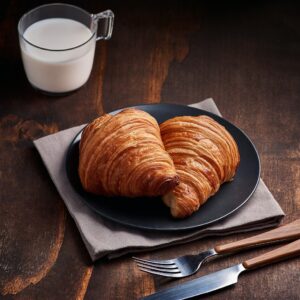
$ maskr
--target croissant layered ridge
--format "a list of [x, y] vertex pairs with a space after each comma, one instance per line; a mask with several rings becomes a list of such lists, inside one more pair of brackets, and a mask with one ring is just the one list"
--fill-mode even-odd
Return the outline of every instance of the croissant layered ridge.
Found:
[[79, 176], [82, 184], [85, 190], [91, 193], [107, 196], [123, 196], [127, 197], [152, 196], [159, 196], [164, 195], [175, 188], [179, 181], [173, 162], [169, 154], [165, 150], [161, 137], [158, 123], [152, 116], [145, 112], [140, 110], [131, 108], [122, 111], [115, 115], [110, 115], [106, 114], [96, 119], [84, 128], [80, 142], [79, 167]]
[[160, 125], [161, 135], [165, 148], [172, 158], [177, 172], [179, 176], [180, 183], [174, 190], [163, 197], [165, 204], [170, 207], [172, 216], [179, 218], [183, 218], [188, 216], [199, 209], [199, 207], [205, 203], [209, 197], [215, 194], [219, 189], [222, 183], [232, 180], [235, 174], [240, 161], [239, 151], [236, 142], [227, 130], [217, 122], [208, 116], [203, 115], [195, 117], [189, 116], [176, 117], [168, 120]]

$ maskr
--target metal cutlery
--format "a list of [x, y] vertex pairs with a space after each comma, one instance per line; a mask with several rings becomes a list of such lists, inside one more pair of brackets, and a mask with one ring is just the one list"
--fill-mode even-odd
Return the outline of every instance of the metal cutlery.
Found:
[[157, 299], [172, 300], [181, 300], [209, 293], [234, 284], [237, 283], [239, 275], [243, 272], [282, 260], [300, 255], [300, 239], [291, 243], [256, 257], [245, 261], [239, 264], [210, 274], [164, 290], [158, 291], [158, 292], [144, 298], [142, 299], [153, 300]]
[[272, 243], [300, 238], [300, 219], [297, 220], [285, 225], [258, 235], [223, 245], [218, 245], [213, 248], [195, 255], [187, 255], [172, 259], [166, 260], [147, 260], [135, 257], [133, 257], [134, 261], [138, 264], [140, 270], [146, 272], [167, 277], [178, 278], [189, 276], [197, 272], [203, 263], [209, 259], [218, 257], [224, 255], [234, 253], [249, 248]]

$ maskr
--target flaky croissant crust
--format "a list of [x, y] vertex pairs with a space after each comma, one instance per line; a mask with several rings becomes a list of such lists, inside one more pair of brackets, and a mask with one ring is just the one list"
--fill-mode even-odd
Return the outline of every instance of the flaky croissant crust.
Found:
[[79, 176], [84, 189], [92, 193], [107, 196], [124, 196], [128, 197], [151, 196], [157, 196], [164, 195], [178, 185], [178, 177], [172, 160], [166, 151], [162, 142], [158, 123], [152, 116], [145, 112], [137, 109], [126, 109], [115, 115], [104, 115], [96, 119], [85, 128], [82, 134], [80, 145], [79, 166]]
[[177, 173], [179, 175], [180, 183], [174, 190], [163, 198], [165, 203], [170, 207], [171, 213], [174, 217], [181, 218], [188, 216], [199, 209], [200, 206], [205, 203], [208, 198], [217, 192], [220, 186], [223, 182], [232, 180], [240, 161], [240, 157], [237, 145], [233, 138], [225, 128], [208, 116], [201, 115], [196, 117], [187, 116], [177, 117], [168, 120], [160, 125], [161, 134], [165, 148], [171, 156], [174, 162]]

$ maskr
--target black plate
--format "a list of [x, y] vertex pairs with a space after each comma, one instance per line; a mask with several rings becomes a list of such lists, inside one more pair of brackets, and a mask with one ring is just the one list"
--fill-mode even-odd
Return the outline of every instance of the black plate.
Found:
[[[232, 134], [238, 145], [241, 157], [241, 161], [236, 175], [234, 181], [223, 184], [218, 192], [212, 197], [195, 213], [191, 216], [185, 219], [173, 219], [170, 215], [170, 211], [162, 202], [161, 198], [141, 198], [131, 199], [122, 197], [110, 198], [92, 195], [84, 191], [79, 180], [78, 171], [79, 143], [81, 136], [81, 132], [75, 137], [70, 146], [67, 156], [66, 164], [68, 177], [72, 185], [75, 189], [82, 197], [88, 206], [102, 216], [106, 218], [122, 224], [138, 228], [164, 231], [185, 230], [204, 226], [219, 220], [231, 214], [243, 205], [250, 197], [255, 190], [259, 181], [260, 171], [260, 161], [255, 147], [248, 137], [238, 128], [222, 118], [206, 111], [186, 106], [170, 104], [154, 104], [152, 105], [141, 105], [135, 107], [149, 113], [156, 118], [159, 123], [176, 116], [188, 115], [192, 116], [201, 115], [208, 115], [224, 126]], [[121, 110], [110, 113], [115, 114]]]

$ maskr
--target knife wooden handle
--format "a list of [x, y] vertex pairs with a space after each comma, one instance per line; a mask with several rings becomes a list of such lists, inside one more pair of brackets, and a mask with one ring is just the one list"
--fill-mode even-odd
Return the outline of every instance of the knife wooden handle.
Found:
[[300, 239], [291, 243], [266, 253], [254, 258], [247, 260], [243, 262], [243, 265], [247, 270], [256, 268], [272, 263], [300, 255]]
[[280, 241], [289, 240], [300, 238], [300, 219], [292, 222], [286, 225], [280, 226], [277, 228], [264, 233], [234, 242], [223, 245], [218, 245], [213, 249], [219, 254], [224, 254], [234, 252], [253, 247], [259, 245]]

